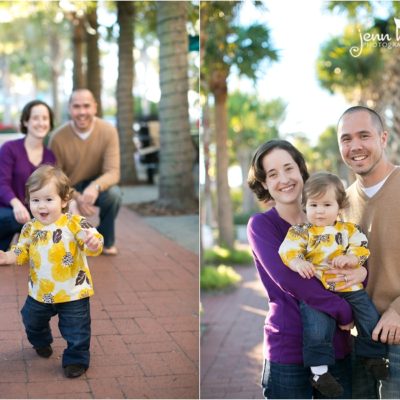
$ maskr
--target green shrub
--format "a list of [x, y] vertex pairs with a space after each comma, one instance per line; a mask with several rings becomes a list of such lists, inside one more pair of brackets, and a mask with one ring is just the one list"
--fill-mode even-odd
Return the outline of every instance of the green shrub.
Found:
[[203, 257], [204, 262], [210, 264], [217, 265], [222, 263], [230, 265], [242, 265], [253, 264], [253, 259], [251, 254], [249, 250], [229, 249], [217, 246], [215, 246], [211, 249], [204, 250]]
[[237, 225], [247, 225], [248, 221], [252, 215], [260, 211], [257, 211], [255, 210], [248, 213], [239, 213], [234, 215], [234, 224]]
[[219, 265], [218, 267], [208, 266], [201, 268], [200, 281], [200, 286], [202, 290], [208, 291], [215, 290], [219, 290], [231, 287], [236, 284], [242, 280], [241, 276], [235, 272], [233, 268], [225, 265]]

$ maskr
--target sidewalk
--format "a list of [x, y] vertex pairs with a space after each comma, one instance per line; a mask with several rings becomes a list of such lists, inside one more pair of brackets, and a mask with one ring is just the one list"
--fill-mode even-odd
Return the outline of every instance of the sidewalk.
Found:
[[[28, 267], [0, 267], [0, 398], [141, 398], [180, 398], [193, 399], [198, 397], [198, 306], [198, 255], [165, 236], [147, 224], [146, 220], [123, 206], [117, 220], [117, 243], [121, 254], [115, 257], [100, 256], [89, 259], [96, 294], [91, 299], [92, 326], [91, 365], [85, 375], [73, 380], [65, 378], [61, 366], [61, 357], [65, 344], [58, 331], [56, 316], [52, 320], [54, 354], [47, 360], [38, 357], [27, 340], [19, 312], [27, 293]], [[194, 216], [191, 223], [195, 226]]]
[[202, 294], [201, 299], [203, 310], [201, 320], [203, 327], [202, 331], [200, 360], [201, 368], [201, 387], [200, 398], [205, 399], [263, 399], [260, 383], [263, 359], [263, 327], [267, 309], [267, 299], [254, 266], [234, 268], [243, 278], [239, 288], [227, 293], [209, 294]]
[[[146, 223], [170, 239], [178, 243], [183, 247], [199, 255], [199, 214], [193, 215], [165, 216], [142, 217]], [[128, 186], [122, 187], [123, 199], [123, 204], [140, 203], [152, 201], [158, 198], [158, 185], [142, 185], [140, 186]]]

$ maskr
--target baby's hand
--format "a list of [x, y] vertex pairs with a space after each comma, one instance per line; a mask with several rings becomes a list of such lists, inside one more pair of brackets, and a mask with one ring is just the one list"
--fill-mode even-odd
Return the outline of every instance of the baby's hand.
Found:
[[315, 274], [315, 270], [313, 264], [305, 260], [297, 259], [294, 266], [296, 271], [300, 274], [301, 277], [309, 279], [313, 277]]
[[82, 230], [78, 235], [78, 236], [85, 244], [91, 251], [97, 251], [100, 245], [100, 241], [94, 234], [94, 233], [89, 230]]
[[333, 259], [331, 264], [333, 268], [357, 267], [358, 263], [358, 259], [356, 256], [352, 255], [342, 255]]
[[15, 263], [16, 259], [16, 257], [14, 253], [9, 251], [9, 252], [0, 251], [0, 265], [9, 265]]
[[338, 325], [341, 330], [345, 330], [350, 331], [354, 326], [354, 321], [351, 322], [351, 323], [344, 325]]
[[4, 265], [7, 264], [7, 255], [4, 251], [0, 251], [0, 265]]

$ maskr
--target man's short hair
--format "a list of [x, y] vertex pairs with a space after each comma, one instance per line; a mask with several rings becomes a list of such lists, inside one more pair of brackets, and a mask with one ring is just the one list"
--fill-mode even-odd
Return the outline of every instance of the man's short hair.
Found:
[[373, 123], [377, 129], [379, 133], [382, 133], [385, 129], [384, 130], [384, 125], [382, 119], [378, 113], [374, 110], [365, 106], [357, 105], [359, 106], [354, 106], [349, 108], [341, 115], [339, 119], [337, 129], [339, 125], [344, 116], [350, 114], [357, 112], [363, 111], [368, 113], [371, 117], [371, 119]]

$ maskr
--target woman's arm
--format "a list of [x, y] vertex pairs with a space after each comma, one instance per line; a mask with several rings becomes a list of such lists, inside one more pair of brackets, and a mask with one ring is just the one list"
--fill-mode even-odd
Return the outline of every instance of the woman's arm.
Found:
[[13, 171], [15, 167], [16, 160], [11, 147], [10, 142], [6, 142], [1, 146], [0, 151], [0, 198], [4, 204], [10, 204], [11, 200], [16, 197], [11, 184], [12, 183]]
[[248, 226], [248, 238], [253, 252], [270, 278], [284, 291], [288, 293], [298, 300], [303, 301], [310, 306], [320, 311], [328, 314], [337, 320], [338, 324], [343, 325], [349, 324], [353, 319], [351, 307], [345, 300], [333, 293], [325, 289], [317, 279], [304, 279], [298, 274], [292, 271], [283, 264], [278, 252], [280, 246], [287, 232], [281, 232], [274, 222], [264, 214], [257, 214], [250, 219]]

